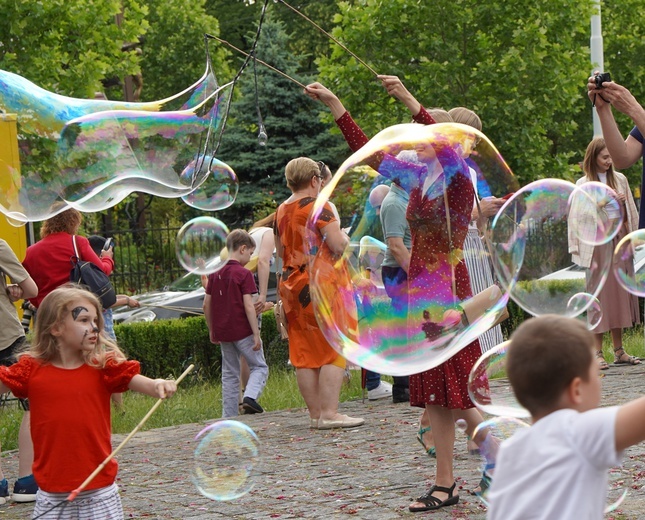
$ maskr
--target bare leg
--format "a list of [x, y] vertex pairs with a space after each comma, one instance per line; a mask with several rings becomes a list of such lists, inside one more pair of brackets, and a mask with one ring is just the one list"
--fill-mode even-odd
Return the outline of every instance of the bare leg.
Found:
[[[422, 442], [427, 452], [434, 447], [434, 436], [432, 430], [428, 430], [423, 433], [421, 437], [422, 438]], [[432, 427], [429, 414], [425, 408], [420, 419], [420, 429], [424, 429]]]
[[311, 419], [319, 419], [321, 412], [321, 406], [319, 394], [319, 382], [320, 370], [318, 369], [296, 368], [296, 378], [300, 392], [307, 406], [309, 413]]
[[18, 476], [19, 478], [33, 474], [32, 473], [32, 468], [34, 456], [33, 444], [30, 432], [30, 412], [25, 412], [20, 425], [18, 442], [19, 446], [19, 463]]
[[[453, 454], [455, 434], [455, 429], [452, 410], [443, 407], [426, 405], [426, 410], [433, 428], [436, 449], [437, 465], [435, 481], [436, 485], [441, 487], [450, 488], [454, 484], [453, 465]], [[443, 501], [448, 498], [448, 493], [436, 491], [433, 494], [436, 498]], [[423, 507], [424, 503], [414, 502], [409, 507]]]
[[339, 398], [345, 372], [343, 368], [332, 364], [321, 367], [320, 372], [318, 391], [320, 407], [320, 418], [327, 420], [339, 418], [338, 410]]

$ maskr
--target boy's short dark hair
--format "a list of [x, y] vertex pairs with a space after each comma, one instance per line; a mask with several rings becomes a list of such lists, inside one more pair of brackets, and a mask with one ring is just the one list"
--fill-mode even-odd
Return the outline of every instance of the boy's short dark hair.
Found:
[[506, 367], [509, 380], [518, 401], [534, 415], [554, 411], [563, 392], [575, 377], [579, 377], [585, 381], [588, 380], [589, 368], [593, 360], [594, 336], [580, 320], [556, 315], [545, 315], [540, 317], [530, 319], [521, 324], [511, 337], [511, 343], [508, 350]]
[[237, 251], [240, 247], [244, 246], [251, 247], [255, 248], [255, 241], [247, 231], [240, 229], [236, 229], [231, 231], [227, 237], [226, 242], [227, 249], [229, 252]]

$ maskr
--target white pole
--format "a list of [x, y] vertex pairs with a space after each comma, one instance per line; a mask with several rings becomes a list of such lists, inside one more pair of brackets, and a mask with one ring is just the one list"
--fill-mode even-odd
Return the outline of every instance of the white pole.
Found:
[[[592, 67], [591, 72], [597, 71], [604, 72], [603, 39], [601, 25], [601, 9], [600, 0], [593, 0], [593, 2], [596, 13], [591, 16], [591, 36], [590, 40], [591, 62]], [[592, 108], [593, 118], [594, 137], [598, 137], [602, 136], [602, 132], [600, 122], [595, 108]]]

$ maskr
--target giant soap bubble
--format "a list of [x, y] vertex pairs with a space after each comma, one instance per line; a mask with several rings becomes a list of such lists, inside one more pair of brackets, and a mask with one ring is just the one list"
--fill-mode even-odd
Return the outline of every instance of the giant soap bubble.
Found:
[[[344, 163], [317, 200], [308, 223], [312, 236], [310, 254], [310, 290], [318, 324], [331, 345], [346, 358], [363, 367], [383, 374], [408, 375], [435, 367], [460, 351], [494, 323], [507, 300], [505, 295], [466, 318], [464, 309], [471, 296], [463, 255], [464, 240], [474, 207], [475, 185], [479, 196], [502, 196], [518, 190], [517, 180], [492, 144], [484, 135], [470, 127], [454, 123], [423, 126], [414, 124], [398, 125], [384, 130]], [[365, 201], [372, 185], [382, 183], [383, 177], [396, 182], [395, 195], [409, 199], [407, 215], [414, 238], [409, 271], [409, 284], [384, 285], [386, 292], [370, 292], [369, 306], [365, 305], [366, 286], [358, 257], [365, 236], [375, 237], [380, 225], [374, 212], [365, 211], [356, 220], [350, 231], [350, 243], [342, 255], [333, 255], [324, 243], [319, 248], [321, 215], [328, 215], [326, 201], [337, 194], [340, 198], [353, 186], [353, 193]], [[374, 180], [374, 171], [383, 176]], [[474, 350], [463, 355], [475, 356]], [[354, 188], [363, 185], [362, 193]], [[476, 143], [476, 148], [466, 157]]]
[[[568, 306], [568, 302], [578, 293], [587, 293], [595, 298], [605, 283], [611, 260], [611, 248], [604, 246], [598, 247], [579, 239], [582, 233], [578, 224], [572, 224], [576, 207], [571, 205], [572, 195], [579, 193], [572, 183], [557, 179], [542, 179], [524, 186], [507, 201], [492, 221], [491, 243], [494, 251], [492, 261], [499, 280], [512, 299], [525, 310], [533, 315], [556, 314], [574, 317], [584, 312], [594, 299], [587, 300], [587, 305]], [[598, 244], [601, 233], [597, 229], [605, 224], [600, 220], [588, 235]], [[595, 274], [587, 278], [585, 268]], [[585, 256], [585, 249], [591, 253]]]
[[195, 183], [187, 185], [179, 181], [179, 175], [201, 147], [209, 147], [215, 130], [222, 118], [230, 84], [219, 87], [208, 62], [205, 74], [197, 83], [180, 93], [167, 99], [145, 103], [128, 103], [95, 99], [74, 99], [49, 92], [21, 77], [6, 71], [0, 71], [0, 108], [17, 115], [18, 132], [21, 137], [19, 145], [20, 169], [3, 176], [0, 194], [0, 211], [16, 220], [26, 222], [46, 219], [71, 206], [83, 211], [100, 211], [117, 203], [135, 190], [165, 197], [178, 197], [189, 194], [195, 189]]

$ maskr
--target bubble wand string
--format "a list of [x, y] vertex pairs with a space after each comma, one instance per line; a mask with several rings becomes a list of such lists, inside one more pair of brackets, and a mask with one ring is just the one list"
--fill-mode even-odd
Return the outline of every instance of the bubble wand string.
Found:
[[354, 57], [357, 61], [369, 70], [374, 76], [378, 76], [378, 73], [366, 63], [339, 41], [330, 34], [323, 29], [312, 20], [292, 6], [283, 0], [277, 0], [281, 3], [287, 7], [306, 20], [311, 24], [317, 29], [324, 34], [349, 54]]
[[[125, 445], [145, 423], [161, 404], [166, 399], [159, 398], [149, 411], [127, 437], [120, 443], [118, 447], [109, 454], [106, 458], [93, 472], [79, 487], [71, 492], [67, 498], [67, 502], [73, 501], [77, 496], [103, 469], [106, 465]], [[192, 363], [179, 377], [175, 382], [177, 385], [193, 370], [194, 366]]]
[[[275, 72], [303, 88], [305, 88], [305, 85], [283, 72], [276, 68], [261, 60], [256, 57], [253, 57], [254, 60]], [[241, 54], [245, 56], [250, 57], [250, 55], [244, 51], [243, 51], [227, 41], [215, 36], [208, 34], [206, 34], [207, 37], [215, 40], [226, 45]]]

